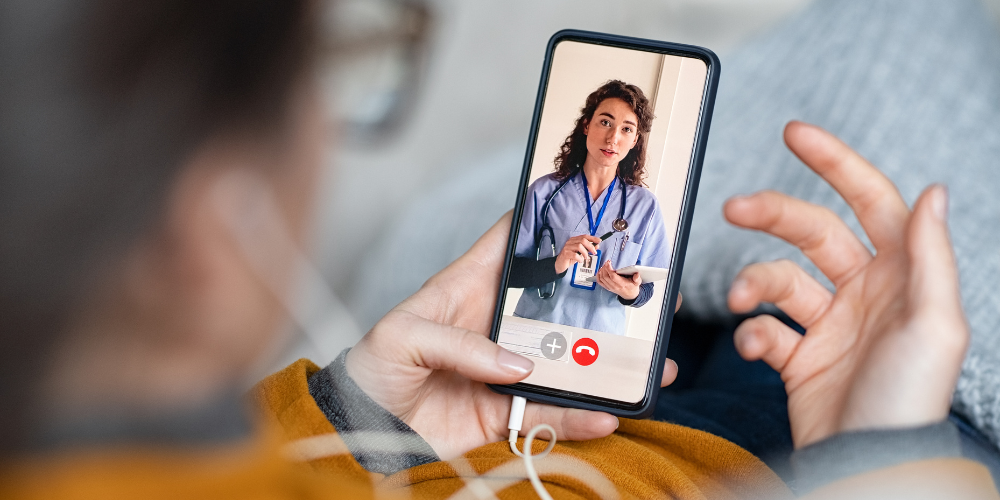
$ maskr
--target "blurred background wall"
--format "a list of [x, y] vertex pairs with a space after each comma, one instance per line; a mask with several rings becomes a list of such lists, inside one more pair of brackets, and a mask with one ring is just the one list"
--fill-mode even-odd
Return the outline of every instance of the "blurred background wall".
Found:
[[[314, 291], [304, 290], [303, 303], [326, 309], [312, 317], [337, 316], [342, 319], [327, 323], [321, 339], [301, 340], [280, 362], [306, 354], [321, 364], [358, 339], [387, 308], [418, 288], [420, 282], [448, 262], [421, 252], [421, 241], [393, 242], [393, 226], [404, 223], [406, 208], [429, 196], [461, 196], [447, 189], [456, 177], [474, 178], [485, 162], [507, 163], [513, 175], [480, 182], [499, 182], [497, 200], [492, 221], [512, 206], [526, 141], [547, 39], [559, 29], [574, 28], [701, 45], [716, 51], [722, 59], [724, 79], [727, 53], [742, 43], [762, 33], [808, 4], [810, 0], [629, 0], [614, 3], [594, 0], [484, 0], [478, 1], [428, 0], [433, 19], [429, 58], [413, 112], [399, 133], [369, 145], [342, 144], [332, 158], [321, 192], [314, 253], [321, 272], [335, 293], [334, 304], [316, 299]], [[392, 280], [392, 274], [377, 269], [380, 249], [397, 244], [411, 245], [416, 274], [406, 276], [407, 286], [387, 292], [371, 280]], [[440, 214], [456, 227], [455, 249], [467, 248], [489, 223], [457, 214]], [[1000, 18], [1000, 0], [984, 0]]]

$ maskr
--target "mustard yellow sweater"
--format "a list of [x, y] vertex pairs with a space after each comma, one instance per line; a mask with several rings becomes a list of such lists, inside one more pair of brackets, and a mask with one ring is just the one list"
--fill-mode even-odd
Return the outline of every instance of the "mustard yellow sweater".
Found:
[[[512, 455], [506, 442], [487, 445], [472, 451], [461, 460], [426, 464], [386, 477], [366, 472], [353, 458], [307, 390], [307, 377], [320, 368], [305, 359], [260, 382], [253, 392], [267, 421], [257, 438], [247, 443], [191, 450], [133, 446], [122, 448], [77, 451], [27, 458], [0, 467], [0, 498], [95, 498], [229, 498], [252, 499], [291, 498], [367, 498], [372, 497], [445, 498], [458, 492], [466, 498], [488, 498], [491, 490], [500, 498], [535, 498], [531, 486], [523, 477], [521, 462]], [[761, 461], [734, 444], [704, 432], [665, 423], [624, 420], [615, 435], [586, 442], [560, 442], [551, 455], [537, 462], [546, 487], [554, 498], [678, 498], [682, 499], [791, 498], [790, 490]], [[957, 458], [911, 463], [834, 483], [814, 493], [810, 498], [883, 498], [915, 489], [930, 498], [998, 498], [987, 470], [978, 464]]]

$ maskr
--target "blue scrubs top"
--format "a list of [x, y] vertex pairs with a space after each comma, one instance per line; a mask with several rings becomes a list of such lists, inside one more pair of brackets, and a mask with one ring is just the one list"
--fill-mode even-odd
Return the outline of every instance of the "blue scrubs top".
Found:
[[[572, 264], [565, 275], [557, 280], [555, 294], [547, 299], [540, 299], [537, 288], [527, 288], [521, 296], [514, 311], [515, 316], [621, 335], [625, 335], [625, 307], [619, 301], [617, 295], [598, 285], [592, 290], [571, 287], [573, 268]], [[669, 266], [672, 247], [664, 223], [658, 201], [651, 191], [641, 186], [626, 186], [627, 193], [624, 219], [628, 222], [628, 238], [623, 251], [621, 244], [626, 232], [618, 232], [597, 246], [602, 252], [600, 266], [610, 258], [614, 270], [637, 264], [665, 269]], [[577, 172], [551, 202], [548, 213], [548, 221], [554, 232], [556, 253], [560, 252], [570, 237], [590, 233], [585, 202], [591, 202], [595, 218], [603, 203], [606, 192], [600, 193], [594, 201], [586, 200], [584, 177]], [[536, 236], [542, 227], [541, 212], [545, 203], [560, 183], [552, 173], [536, 180], [528, 187], [515, 250], [515, 256], [536, 258], [537, 245]], [[600, 236], [612, 230], [613, 221], [619, 216], [621, 205], [620, 179], [615, 184], [604, 215], [595, 234]], [[550, 244], [546, 241], [540, 258], [552, 257]]]

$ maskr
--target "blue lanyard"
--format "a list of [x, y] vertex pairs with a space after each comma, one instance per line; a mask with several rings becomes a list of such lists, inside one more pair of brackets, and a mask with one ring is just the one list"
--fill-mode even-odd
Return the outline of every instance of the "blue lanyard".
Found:
[[584, 181], [584, 188], [585, 192], [587, 213], [590, 232], [590, 236], [595, 236], [604, 214], [617, 180], [617, 176], [613, 179], [611, 184], [608, 186], [602, 207], [598, 213], [597, 219], [595, 223], [592, 213], [591, 205], [592, 201], [589, 192], [588, 184], [585, 176], [581, 171], [581, 175]]

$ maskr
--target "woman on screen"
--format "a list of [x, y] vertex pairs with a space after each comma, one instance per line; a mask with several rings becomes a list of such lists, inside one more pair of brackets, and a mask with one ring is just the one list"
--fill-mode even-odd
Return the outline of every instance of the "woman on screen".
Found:
[[637, 86], [612, 79], [589, 95], [573, 130], [564, 142], [555, 160], [555, 172], [535, 180], [527, 190], [509, 282], [509, 287], [525, 289], [514, 311], [515, 316], [621, 335], [626, 334], [625, 307], [642, 307], [653, 296], [653, 283], [642, 283], [638, 273], [628, 276], [619, 275], [615, 270], [635, 265], [665, 268], [669, 265], [671, 248], [659, 205], [653, 193], [642, 185], [645, 174], [645, 149], [653, 118], [650, 103]]

